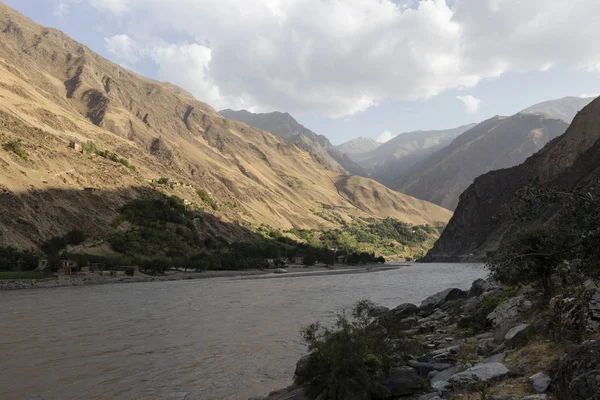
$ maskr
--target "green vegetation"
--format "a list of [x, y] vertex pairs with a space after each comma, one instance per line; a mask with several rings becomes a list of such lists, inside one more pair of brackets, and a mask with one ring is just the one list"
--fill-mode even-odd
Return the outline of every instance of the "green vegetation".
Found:
[[82, 150], [88, 153], [95, 154], [99, 156], [120, 164], [133, 171], [136, 171], [136, 167], [128, 162], [129, 161], [118, 156], [118, 154], [114, 152], [106, 150], [102, 150], [98, 147], [96, 145], [93, 141], [88, 141], [82, 144]]
[[24, 280], [43, 279], [49, 277], [45, 274], [36, 272], [28, 271], [24, 271], [22, 272], [0, 272], [0, 280]]
[[24, 160], [28, 160], [28, 155], [24, 149], [23, 148], [22, 140], [18, 139], [7, 143], [3, 145], [3, 149], [8, 152], [11, 152], [15, 154]]
[[502, 289], [498, 294], [484, 297], [481, 304], [482, 309], [486, 315], [492, 312], [499, 305], [505, 301], [517, 295], [519, 291], [517, 286]]
[[310, 352], [304, 371], [296, 379], [296, 384], [304, 387], [309, 398], [329, 400], [384, 398], [390, 394], [383, 383], [389, 374], [394, 362], [394, 350], [391, 343], [377, 330], [370, 327], [373, 320], [369, 316], [374, 306], [371, 302], [363, 300], [354, 307], [350, 319], [344, 314], [338, 316], [337, 322], [333, 328], [326, 328], [317, 323], [304, 327], [301, 332]]
[[0, 271], [31, 271], [38, 267], [39, 255], [32, 251], [27, 250], [23, 251], [10, 247], [5, 248], [0, 248]]
[[69, 245], [78, 245], [84, 242], [87, 236], [81, 231], [74, 230], [64, 235], [51, 239], [44, 243], [41, 248], [47, 255], [51, 257], [56, 256]]
[[[561, 282], [563, 286], [577, 285], [590, 278], [597, 280], [600, 276], [600, 202], [599, 198], [600, 190], [597, 183], [587, 190], [572, 190], [540, 187], [535, 184], [524, 188], [518, 192], [510, 208], [509, 216], [518, 228], [511, 233], [503, 242], [499, 250], [489, 256], [487, 263], [493, 277], [501, 282], [511, 284], [538, 284], [548, 298], [554, 293], [556, 283]], [[541, 225], [540, 221], [547, 218], [549, 209], [557, 211], [550, 221]]]
[[204, 203], [211, 207], [214, 211], [218, 209], [218, 204], [211, 196], [206, 190], [201, 188], [197, 190], [197, 193]]

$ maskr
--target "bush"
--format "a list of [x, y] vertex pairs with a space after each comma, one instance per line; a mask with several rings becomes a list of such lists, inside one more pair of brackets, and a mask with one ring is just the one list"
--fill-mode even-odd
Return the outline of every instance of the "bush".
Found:
[[386, 259], [383, 257], [381, 256], [377, 258], [377, 263], [381, 264], [385, 264], [386, 263]]
[[77, 230], [74, 230], [62, 236], [53, 238], [42, 244], [41, 248], [46, 254], [50, 256], [57, 255], [69, 245], [78, 245], [84, 242], [87, 236], [82, 232]]
[[133, 267], [127, 267], [125, 271], [125, 274], [128, 276], [134, 276], [135, 274], [135, 268]]
[[327, 400], [386, 398], [390, 394], [383, 382], [389, 374], [394, 361], [394, 350], [389, 342], [378, 330], [370, 328], [372, 321], [369, 315], [374, 306], [371, 302], [364, 300], [356, 304], [352, 312], [352, 318], [348, 319], [345, 314], [339, 315], [336, 323], [333, 328], [326, 328], [316, 323], [303, 328], [301, 334], [308, 345], [309, 353], [305, 373], [295, 378], [296, 383], [304, 388], [309, 398]]
[[201, 198], [204, 203], [210, 206], [213, 210], [217, 210], [218, 209], [218, 205], [217, 203], [205, 189], [198, 189], [197, 192], [198, 196]]
[[303, 257], [303, 265], [306, 267], [310, 266], [314, 266], [316, 264], [317, 260], [316, 256], [310, 254]]
[[3, 145], [3, 149], [6, 151], [11, 152], [15, 154], [24, 160], [28, 160], [28, 155], [22, 147], [22, 140], [18, 139], [7, 143]]

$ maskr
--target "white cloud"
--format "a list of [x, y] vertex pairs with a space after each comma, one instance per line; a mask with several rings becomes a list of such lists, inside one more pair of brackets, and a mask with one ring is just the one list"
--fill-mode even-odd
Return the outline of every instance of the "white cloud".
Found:
[[79, 0], [54, 0], [53, 3], [54, 5], [53, 10], [53, 14], [58, 17], [62, 17], [66, 16], [69, 12], [71, 3], [78, 3], [81, 1]]
[[124, 62], [130, 64], [135, 64], [139, 59], [143, 52], [143, 50], [127, 35], [115, 35], [111, 37], [105, 38], [105, 46], [108, 51]]
[[[425, 99], [447, 90], [473, 87], [483, 79], [499, 76], [506, 72], [543, 71], [555, 66], [600, 71], [600, 41], [589, 40], [596, 35], [597, 16], [600, 12], [600, 1], [594, 0], [424, 0], [419, 2], [390, 0], [167, 0], [86, 0], [93, 6], [118, 16], [124, 34], [141, 43], [158, 66], [164, 79], [175, 80], [183, 76], [191, 78], [180, 84], [201, 99], [233, 107], [237, 104], [253, 105], [260, 109], [275, 109], [293, 112], [318, 112], [334, 116], [355, 114], [388, 99], [406, 100]], [[175, 65], [166, 58], [156, 56], [156, 50], [170, 48], [178, 55], [191, 62]], [[195, 69], [200, 63], [203, 72], [195, 76]]]
[[583, 93], [578, 96], [581, 98], [595, 98], [599, 96], [599, 94], [597, 93]]
[[397, 136], [396, 134], [392, 134], [391, 132], [386, 130], [387, 131], [384, 131], [377, 137], [376, 142], [381, 143], [385, 143]]
[[466, 109], [467, 112], [473, 114], [473, 113], [477, 113], [480, 107], [481, 101], [481, 100], [471, 95], [468, 95], [464, 96], [457, 96], [457, 99], [461, 101], [464, 105]]

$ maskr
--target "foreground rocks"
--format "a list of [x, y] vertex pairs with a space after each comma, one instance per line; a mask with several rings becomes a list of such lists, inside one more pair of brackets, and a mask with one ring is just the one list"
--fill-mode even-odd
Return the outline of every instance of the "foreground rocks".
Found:
[[[559, 352], [551, 344], [557, 330], [564, 330], [565, 321], [577, 322], [574, 329], [585, 334], [586, 339], [600, 332], [600, 289], [581, 307], [567, 297], [556, 298], [537, 318], [532, 312], [535, 301], [541, 301], [536, 291], [532, 291], [503, 300], [491, 311], [481, 305], [485, 297], [498, 295], [501, 291], [498, 287], [483, 280], [476, 280], [469, 291], [451, 288], [429, 297], [421, 305], [403, 304], [391, 310], [379, 306], [373, 314], [376, 318], [372, 328], [380, 330], [401, 349], [402, 357], [384, 382], [391, 395], [390, 399], [429, 400], [468, 398], [477, 398], [483, 387], [489, 392], [487, 398], [498, 400], [583, 400], [600, 399], [600, 342], [589, 340]], [[297, 400], [304, 399], [301, 391], [293, 387], [269, 395], [268, 400]], [[308, 369], [307, 357], [302, 357], [296, 367], [296, 375], [302, 376]], [[555, 361], [551, 364], [539, 362], [546, 358]], [[514, 391], [528, 395], [510, 395]], [[476, 397], [468, 397], [470, 392]]]

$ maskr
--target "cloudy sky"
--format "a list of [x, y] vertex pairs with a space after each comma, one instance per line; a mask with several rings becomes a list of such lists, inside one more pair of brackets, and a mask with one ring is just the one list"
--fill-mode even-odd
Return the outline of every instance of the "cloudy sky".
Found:
[[255, 112], [288, 111], [310, 129], [328, 136], [336, 144], [355, 137], [390, 138], [401, 132], [422, 129], [442, 129], [483, 120], [494, 115], [509, 115], [537, 102], [570, 95], [575, 96], [600, 94], [600, 41], [596, 40], [600, 1], [596, 0], [183, 0], [3, 0], [39, 23], [60, 29], [105, 57], [146, 76], [180, 85], [215, 108], [247, 109]]

